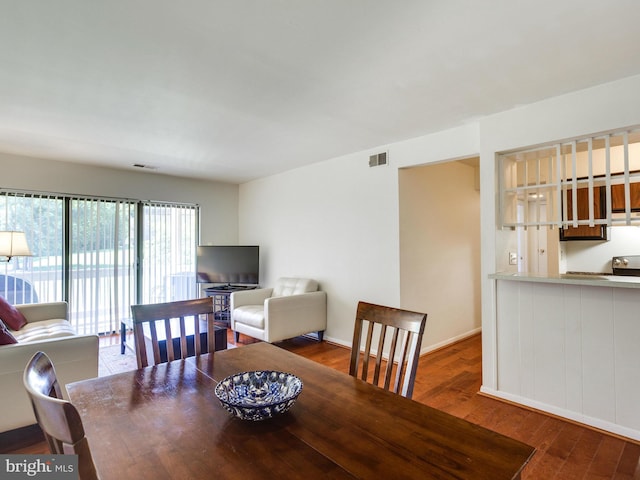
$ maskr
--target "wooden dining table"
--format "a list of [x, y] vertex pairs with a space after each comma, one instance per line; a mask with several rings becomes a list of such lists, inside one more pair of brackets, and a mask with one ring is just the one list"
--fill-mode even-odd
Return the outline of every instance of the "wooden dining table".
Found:
[[[517, 479], [535, 451], [530, 446], [428, 406], [395, 394], [267, 343], [249, 345], [109, 376], [67, 384], [70, 399], [80, 413], [98, 471], [102, 479], [191, 479], [223, 478], [235, 479], [274, 478], [291, 479], [342, 478], [409, 479]], [[247, 421], [234, 417], [224, 409], [214, 394], [215, 385], [230, 374], [254, 370], [273, 370], [293, 373], [303, 381], [302, 393], [288, 412], [263, 421]]]

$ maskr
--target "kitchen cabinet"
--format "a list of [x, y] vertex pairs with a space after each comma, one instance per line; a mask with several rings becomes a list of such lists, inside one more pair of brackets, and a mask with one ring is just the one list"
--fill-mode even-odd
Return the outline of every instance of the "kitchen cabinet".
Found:
[[[588, 225], [579, 225], [576, 227], [570, 226], [560, 229], [560, 241], [573, 240], [607, 240], [607, 230], [605, 225], [596, 225], [592, 227]], [[577, 188], [577, 212], [578, 220], [589, 220], [589, 201], [588, 188]], [[603, 187], [594, 187], [593, 203], [594, 219], [604, 219], [606, 214], [605, 209], [606, 202], [605, 195], [605, 191]], [[573, 221], [573, 192], [571, 189], [567, 191], [567, 221]]]
[[[625, 199], [624, 184], [618, 184], [616, 185], [611, 185], [611, 194], [612, 212], [618, 213], [620, 212], [625, 213]], [[640, 183], [630, 183], [630, 205], [631, 211], [635, 212], [640, 211]]]

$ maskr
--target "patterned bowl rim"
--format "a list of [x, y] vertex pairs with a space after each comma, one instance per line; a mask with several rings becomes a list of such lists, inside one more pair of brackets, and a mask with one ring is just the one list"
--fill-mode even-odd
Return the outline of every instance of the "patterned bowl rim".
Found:
[[[270, 406], [277, 405], [294, 400], [299, 396], [303, 388], [303, 382], [297, 375], [287, 372], [275, 370], [249, 370], [251, 371], [246, 371], [235, 373], [226, 377], [217, 384], [214, 391], [217, 398], [222, 402], [228, 405], [245, 409], [261, 409]], [[233, 401], [220, 397], [223, 389], [222, 385], [226, 382], [231, 380], [233, 377], [242, 376], [246, 374], [255, 374], [257, 373], [264, 373], [270, 376], [271, 374], [284, 375], [297, 381], [297, 387], [291, 395], [274, 402], [259, 404], [248, 405], [240, 401]]]

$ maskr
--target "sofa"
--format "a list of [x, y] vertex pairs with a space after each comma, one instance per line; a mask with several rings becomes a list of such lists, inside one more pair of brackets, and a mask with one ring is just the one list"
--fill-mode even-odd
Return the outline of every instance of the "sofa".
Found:
[[52, 302], [35, 304], [15, 305], [16, 310], [20, 312], [27, 323], [18, 330], [8, 330], [18, 343], [0, 345], [0, 408], [2, 412], [0, 416], [0, 433], [37, 423], [28, 397], [23, 384], [23, 372], [31, 357], [38, 351], [43, 351], [51, 358], [65, 398], [68, 399], [65, 384], [98, 376], [98, 335], [78, 335], [68, 321], [68, 306], [66, 302]]
[[233, 292], [230, 296], [230, 325], [235, 334], [236, 342], [240, 333], [263, 341], [272, 343], [310, 333], [317, 333], [318, 339], [322, 342], [327, 323], [327, 300], [326, 293], [320, 290], [317, 282], [311, 279], [291, 277], [284, 277], [277, 280], [273, 288], [263, 288]]

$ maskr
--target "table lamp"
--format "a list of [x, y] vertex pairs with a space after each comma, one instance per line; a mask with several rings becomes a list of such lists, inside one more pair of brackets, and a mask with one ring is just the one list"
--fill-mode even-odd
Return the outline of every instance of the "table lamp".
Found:
[[25, 233], [16, 231], [0, 231], [0, 257], [6, 257], [6, 262], [10, 261], [13, 256], [32, 256], [32, 254], [27, 243]]

